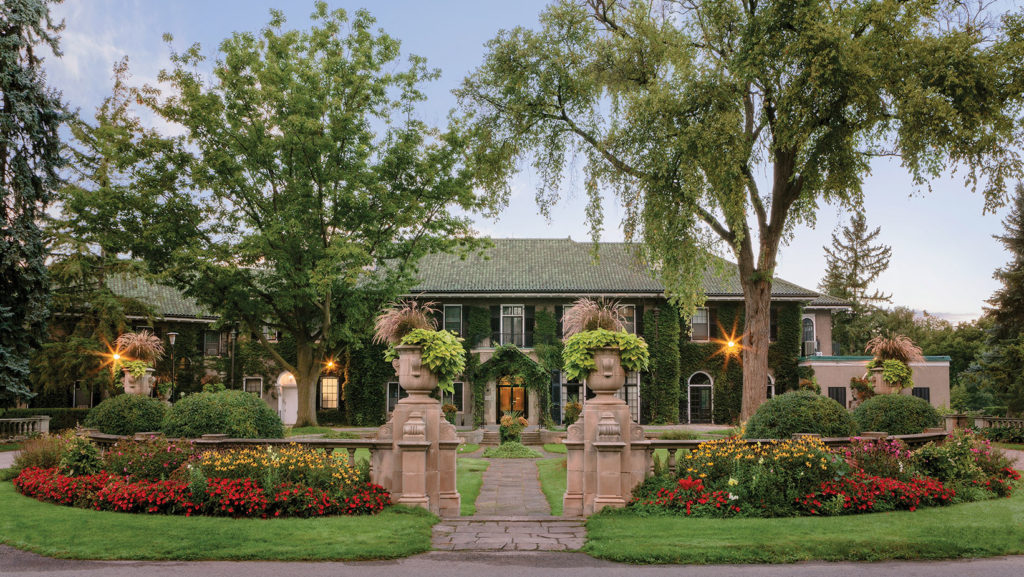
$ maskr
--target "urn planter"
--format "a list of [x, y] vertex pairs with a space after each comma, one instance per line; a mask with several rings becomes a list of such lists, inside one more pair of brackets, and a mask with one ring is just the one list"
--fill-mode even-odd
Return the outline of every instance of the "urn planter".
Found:
[[151, 395], [153, 377], [155, 370], [152, 368], [147, 368], [144, 375], [137, 377], [133, 376], [127, 369], [123, 369], [123, 383], [125, 394], [133, 394], [147, 396]]
[[410, 398], [421, 400], [429, 397], [430, 393], [438, 386], [439, 379], [437, 375], [424, 366], [422, 361], [423, 347], [414, 345], [399, 345], [395, 347], [400, 357], [392, 362], [398, 376], [400, 386], [409, 394]]

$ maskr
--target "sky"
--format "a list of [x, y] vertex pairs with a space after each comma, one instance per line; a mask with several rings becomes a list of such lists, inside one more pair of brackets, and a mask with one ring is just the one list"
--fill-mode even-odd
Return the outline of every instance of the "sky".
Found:
[[[970, 193], [961, 176], [947, 175], [931, 182], [931, 191], [914, 187], [907, 172], [892, 160], [878, 160], [863, 184], [868, 225], [881, 227], [880, 241], [892, 247], [891, 267], [877, 280], [876, 287], [892, 295], [893, 303], [958, 321], [977, 317], [998, 285], [991, 275], [1008, 261], [1009, 255], [991, 235], [1002, 233], [1006, 209], [985, 214], [982, 196]], [[168, 67], [170, 49], [161, 36], [170, 32], [176, 51], [200, 42], [204, 54], [214, 57], [219, 43], [236, 31], [258, 31], [268, 22], [270, 8], [283, 9], [290, 27], [307, 28], [312, 1], [219, 0], [158, 2], [149, 0], [67, 0], [51, 9], [54, 16], [65, 21], [61, 58], [48, 57], [45, 66], [50, 84], [63, 91], [64, 99], [88, 118], [111, 89], [113, 62], [128, 55], [135, 83], [154, 82], [160, 69]], [[429, 99], [417, 111], [422, 119], [436, 126], [444, 126], [450, 110], [458, 105], [451, 91], [484, 60], [485, 43], [503, 29], [537, 26], [538, 16], [548, 2], [539, 0], [417, 0], [331, 0], [330, 8], [369, 9], [385, 32], [401, 40], [403, 53], [420, 55], [442, 71], [442, 77], [424, 88]], [[561, 202], [552, 210], [550, 222], [539, 215], [533, 196], [538, 180], [527, 171], [513, 182], [510, 205], [497, 220], [477, 218], [476, 227], [481, 234], [497, 237], [569, 237], [583, 242], [590, 237], [584, 221], [585, 193], [567, 186]], [[808, 288], [816, 288], [825, 270], [824, 246], [831, 244], [831, 233], [850, 219], [838, 207], [825, 205], [819, 208], [816, 226], [799, 226], [792, 241], [780, 250], [777, 276]], [[605, 229], [600, 240], [622, 241], [621, 210], [613, 198], [605, 199]], [[1004, 8], [1016, 0], [1004, 0]]]

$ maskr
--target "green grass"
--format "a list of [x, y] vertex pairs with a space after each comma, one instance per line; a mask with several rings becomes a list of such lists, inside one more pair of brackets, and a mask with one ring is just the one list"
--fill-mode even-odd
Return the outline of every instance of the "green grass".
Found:
[[457, 461], [457, 470], [456, 475], [457, 489], [461, 496], [460, 515], [465, 516], [473, 515], [476, 511], [475, 502], [481, 490], [483, 473], [489, 466], [490, 462], [482, 459], [460, 458]]
[[399, 558], [431, 550], [431, 527], [438, 519], [422, 509], [394, 508], [376, 516], [303, 519], [237, 519], [149, 515], [93, 511], [43, 503], [18, 494], [11, 483], [0, 483], [0, 543], [52, 557], [80, 559], [211, 560], [354, 560]]
[[625, 510], [594, 516], [587, 522], [588, 540], [583, 550], [592, 556], [620, 562], [644, 564], [651, 563], [718, 564], [737, 563], [788, 563], [807, 560], [845, 561], [876, 561], [894, 559], [934, 559], [988, 557], [1024, 553], [1024, 490], [1012, 498], [924, 509], [913, 512], [896, 512], [821, 518], [806, 517], [773, 519], [705, 519], [670, 516], [640, 516]]
[[346, 431], [339, 431], [326, 427], [313, 427], [299, 427], [286, 429], [286, 437], [314, 435], [323, 434], [322, 438], [333, 439], [357, 439], [361, 438], [358, 434]]
[[1015, 450], [1020, 451], [1024, 451], [1024, 444], [1009, 443], [993, 442], [991, 446], [997, 447], [1003, 449]]
[[462, 454], [471, 453], [475, 452], [480, 449], [480, 444], [462, 444], [457, 448], [457, 453]]
[[485, 458], [539, 458], [544, 455], [515, 441], [503, 443], [496, 447], [490, 447], [485, 450], [482, 456]]
[[549, 504], [552, 516], [561, 516], [563, 512], [563, 497], [566, 490], [566, 457], [543, 459], [537, 461], [538, 472], [541, 488]]
[[543, 449], [548, 453], [563, 454], [567, 454], [567, 448], [564, 444], [560, 443], [547, 443], [543, 445]]
[[22, 447], [22, 443], [0, 443], [0, 452], [7, 452], [20, 450]]

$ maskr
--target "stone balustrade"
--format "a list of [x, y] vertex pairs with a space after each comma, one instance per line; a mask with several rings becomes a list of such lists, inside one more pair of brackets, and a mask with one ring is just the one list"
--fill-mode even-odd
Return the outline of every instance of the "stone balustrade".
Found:
[[49, 432], [50, 416], [42, 415], [38, 416], [19, 418], [0, 418], [0, 438], [7, 438], [26, 437], [37, 434], [45, 434]]

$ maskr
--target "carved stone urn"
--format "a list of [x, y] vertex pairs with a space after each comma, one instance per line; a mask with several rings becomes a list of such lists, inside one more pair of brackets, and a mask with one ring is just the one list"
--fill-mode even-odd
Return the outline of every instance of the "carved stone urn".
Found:
[[127, 369], [123, 369], [123, 383], [125, 394], [133, 394], [146, 396], [150, 396], [152, 388], [152, 382], [155, 369], [151, 368], [147, 368], [145, 374], [139, 377], [134, 377]]
[[407, 391], [411, 399], [423, 400], [428, 399], [430, 394], [438, 385], [439, 380], [437, 375], [422, 364], [422, 347], [415, 345], [399, 345], [395, 347], [400, 357], [392, 362], [398, 376], [400, 386]]
[[621, 364], [620, 352], [618, 348], [599, 348], [594, 351], [594, 359], [596, 367], [587, 377], [586, 384], [597, 396], [587, 402], [591, 404], [623, 404], [622, 400], [615, 398], [614, 394], [625, 384], [625, 371]]
[[883, 367], [875, 367], [870, 370], [873, 383], [873, 388], [876, 395], [892, 394], [899, 393], [901, 390], [893, 386], [883, 379]]

